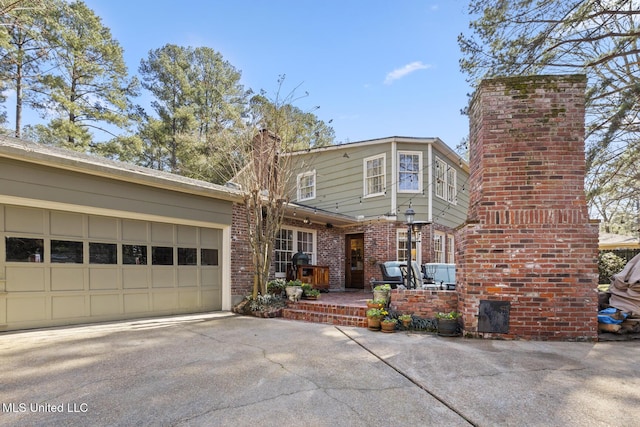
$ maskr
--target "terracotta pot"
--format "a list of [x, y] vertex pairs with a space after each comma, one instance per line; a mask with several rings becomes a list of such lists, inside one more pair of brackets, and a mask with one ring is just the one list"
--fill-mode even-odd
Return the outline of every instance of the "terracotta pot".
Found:
[[409, 329], [410, 326], [412, 321], [411, 319], [407, 320], [403, 320], [402, 323], [404, 328]]
[[385, 306], [383, 304], [373, 303], [371, 303], [367, 302], [367, 309], [375, 308], [377, 309], [381, 309]]
[[390, 322], [382, 322], [380, 323], [381, 327], [381, 330], [382, 332], [391, 333], [395, 332], [396, 323]]
[[371, 330], [380, 330], [381, 324], [381, 317], [379, 316], [375, 316], [373, 317], [367, 317], [368, 323], [368, 328]]

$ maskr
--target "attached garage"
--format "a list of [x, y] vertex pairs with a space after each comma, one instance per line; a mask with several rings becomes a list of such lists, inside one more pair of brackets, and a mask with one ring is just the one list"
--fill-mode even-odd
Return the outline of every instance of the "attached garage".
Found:
[[8, 330], [184, 313], [190, 313], [230, 309], [230, 235], [233, 201], [240, 197], [231, 189], [160, 172], [4, 137], [0, 143], [0, 330]]

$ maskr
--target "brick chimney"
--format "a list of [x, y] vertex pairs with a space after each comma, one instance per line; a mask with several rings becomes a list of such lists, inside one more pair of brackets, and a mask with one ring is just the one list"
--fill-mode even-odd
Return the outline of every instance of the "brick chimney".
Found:
[[470, 204], [466, 223], [458, 232], [458, 279], [459, 307], [463, 315], [465, 334], [492, 338], [554, 340], [597, 340], [597, 267], [598, 233], [597, 223], [589, 220], [584, 189], [585, 168], [584, 129], [586, 76], [581, 75], [562, 76], [532, 76], [484, 80], [473, 97], [470, 110]]

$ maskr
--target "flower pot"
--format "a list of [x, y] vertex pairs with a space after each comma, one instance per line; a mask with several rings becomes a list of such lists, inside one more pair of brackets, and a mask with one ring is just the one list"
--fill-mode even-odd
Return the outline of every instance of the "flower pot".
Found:
[[381, 329], [381, 331], [387, 333], [391, 333], [395, 332], [396, 323], [394, 322], [384, 322], [384, 321], [380, 323]]
[[285, 288], [286, 294], [289, 300], [294, 301], [294, 302], [299, 300], [302, 295], [303, 291], [302, 291], [301, 287], [295, 286], [289, 286]]
[[387, 301], [388, 304], [389, 298], [389, 291], [375, 290], [373, 292], [373, 298], [374, 300], [379, 299], [383, 299]]
[[371, 330], [380, 330], [381, 324], [381, 317], [377, 316], [372, 316], [374, 317], [367, 317], [368, 324], [368, 328]]
[[438, 319], [437, 324], [437, 333], [439, 336], [450, 337], [457, 336], [459, 335], [458, 326], [458, 319]]
[[384, 306], [383, 304], [373, 303], [367, 302], [367, 309], [374, 308], [378, 309], [382, 309]]
[[402, 320], [403, 327], [406, 329], [409, 329], [410, 325], [411, 325], [412, 319], [407, 319], [409, 320]]

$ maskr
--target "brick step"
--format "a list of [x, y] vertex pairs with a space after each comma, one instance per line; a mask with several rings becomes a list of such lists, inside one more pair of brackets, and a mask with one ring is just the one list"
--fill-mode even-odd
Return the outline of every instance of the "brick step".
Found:
[[299, 302], [291, 304], [287, 307], [283, 309], [282, 318], [293, 320], [299, 320], [317, 323], [346, 326], [367, 327], [366, 311], [366, 307], [332, 304], [325, 304], [316, 301], [312, 302], [299, 301]]
[[315, 323], [326, 324], [341, 326], [368, 327], [368, 325], [366, 317], [352, 316], [327, 313], [322, 313], [288, 308], [284, 308], [282, 314], [282, 318], [291, 320], [304, 321]]

